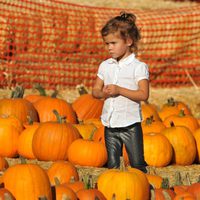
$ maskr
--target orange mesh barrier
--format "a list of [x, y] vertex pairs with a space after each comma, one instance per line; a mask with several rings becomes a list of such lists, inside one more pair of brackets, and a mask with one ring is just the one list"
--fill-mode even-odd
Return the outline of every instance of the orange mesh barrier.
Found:
[[[42, 2], [39, 0], [0, 0], [0, 87], [5, 88], [17, 84], [23, 84], [25, 88], [31, 88], [34, 83], [39, 83], [44, 87], [48, 89], [55, 89], [73, 88], [77, 85], [82, 83], [90, 89], [93, 84], [99, 64], [104, 59], [108, 57], [108, 55], [99, 32], [101, 28], [109, 18], [119, 14], [122, 9], [101, 8], [82, 6], [77, 5], [55, 0], [46, 0]], [[139, 59], [145, 62], [149, 65], [150, 71], [151, 86], [168, 87], [178, 87], [195, 85], [200, 86], [200, 6], [194, 6], [194, 7], [174, 9], [156, 10], [147, 11], [145, 10], [126, 10], [136, 14], [137, 18], [137, 23], [141, 30], [142, 39], [139, 45]]]

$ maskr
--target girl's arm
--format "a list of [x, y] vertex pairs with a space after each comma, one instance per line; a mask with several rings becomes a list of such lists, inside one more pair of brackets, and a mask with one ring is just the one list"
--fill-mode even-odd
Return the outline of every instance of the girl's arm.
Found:
[[149, 81], [147, 79], [143, 79], [138, 82], [138, 90], [132, 90], [115, 85], [112, 84], [110, 85], [105, 86], [105, 90], [110, 96], [114, 96], [121, 95], [130, 99], [134, 101], [146, 101], [148, 99], [149, 95]]
[[101, 98], [105, 98], [106, 96], [104, 92], [103, 93], [104, 84], [103, 80], [101, 80], [98, 76], [95, 81], [94, 85], [92, 89], [92, 93], [93, 97], [101, 99]]

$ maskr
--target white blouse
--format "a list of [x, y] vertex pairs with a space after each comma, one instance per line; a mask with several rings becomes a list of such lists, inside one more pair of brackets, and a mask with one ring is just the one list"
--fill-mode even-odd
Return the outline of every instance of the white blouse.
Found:
[[[138, 81], [145, 79], [149, 79], [149, 75], [148, 66], [144, 63], [135, 58], [135, 56], [133, 53], [124, 59], [117, 62], [115, 59], [111, 58], [104, 61], [100, 64], [97, 76], [104, 81], [104, 85], [113, 84], [129, 89], [134, 90], [138, 90]], [[102, 111], [101, 120], [104, 126], [111, 127], [124, 127], [128, 126], [137, 122], [141, 122], [142, 120], [141, 111], [141, 107], [140, 102], [133, 101], [123, 96], [119, 96], [115, 97], [107, 98], [104, 102], [103, 110]]]

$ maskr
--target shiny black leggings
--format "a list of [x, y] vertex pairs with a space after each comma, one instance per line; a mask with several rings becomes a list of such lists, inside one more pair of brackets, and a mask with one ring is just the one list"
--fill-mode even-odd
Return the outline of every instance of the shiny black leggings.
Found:
[[105, 142], [107, 150], [108, 156], [107, 168], [119, 168], [120, 164], [120, 157], [122, 154], [122, 149], [124, 143], [126, 149], [131, 167], [137, 168], [146, 173], [147, 171], [145, 166], [147, 165], [144, 159], [143, 140], [143, 135], [141, 125], [141, 123], [136, 123], [134, 124], [126, 127], [114, 128], [105, 127]]

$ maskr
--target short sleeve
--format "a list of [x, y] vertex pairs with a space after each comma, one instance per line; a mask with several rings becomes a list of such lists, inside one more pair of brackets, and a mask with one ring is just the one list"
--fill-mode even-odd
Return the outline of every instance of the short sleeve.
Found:
[[139, 65], [138, 65], [136, 70], [135, 73], [136, 82], [138, 83], [140, 80], [145, 79], [149, 80], [149, 71], [148, 66], [144, 63], [143, 62]]
[[98, 70], [97, 75], [101, 80], [104, 80], [104, 65], [105, 64], [101, 63]]

